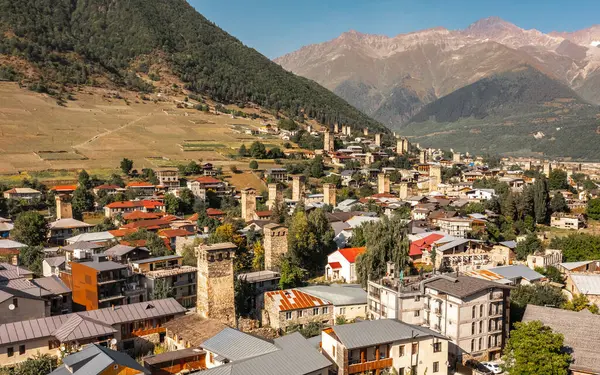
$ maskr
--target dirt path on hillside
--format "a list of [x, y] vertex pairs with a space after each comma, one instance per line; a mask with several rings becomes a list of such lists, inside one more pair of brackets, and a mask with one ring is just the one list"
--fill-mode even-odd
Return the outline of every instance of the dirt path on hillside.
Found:
[[98, 134], [87, 140], [79, 144], [72, 146], [74, 148], [82, 147], [91, 143], [102, 137], [106, 136], [135, 124], [140, 121], [150, 116], [153, 113], [148, 113], [148, 114], [140, 117], [121, 126], [115, 129], [109, 130], [103, 133]]

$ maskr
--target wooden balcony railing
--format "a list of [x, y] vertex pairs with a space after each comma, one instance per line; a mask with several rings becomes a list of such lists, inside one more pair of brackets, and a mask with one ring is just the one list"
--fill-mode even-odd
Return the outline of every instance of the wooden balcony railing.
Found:
[[362, 363], [350, 365], [349, 364], [347, 373], [350, 374], [367, 372], [368, 371], [381, 369], [390, 368], [393, 364], [393, 358], [386, 358], [380, 360], [370, 361]]
[[136, 330], [130, 333], [123, 335], [122, 340], [128, 339], [136, 337], [140, 337], [152, 334], [166, 332], [166, 329], [163, 327], [159, 327], [155, 328], [151, 328], [147, 329]]

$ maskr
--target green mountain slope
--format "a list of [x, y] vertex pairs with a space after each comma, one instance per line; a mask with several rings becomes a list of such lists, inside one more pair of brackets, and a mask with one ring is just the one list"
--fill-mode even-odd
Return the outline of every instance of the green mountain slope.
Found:
[[31, 63], [36, 73], [28, 79], [37, 81], [37, 89], [43, 91], [52, 86], [87, 84], [101, 85], [107, 82], [119, 86], [142, 91], [152, 90], [152, 86], [139, 78], [136, 72], [145, 70], [141, 60], [159, 57], [165, 60], [172, 71], [186, 84], [186, 88], [225, 103], [255, 103], [268, 109], [281, 111], [292, 117], [302, 113], [324, 124], [339, 122], [386, 132], [384, 127], [313, 81], [290, 74], [256, 51], [247, 47], [199, 14], [184, 0], [0, 0], [0, 79], [23, 79], [19, 64]]
[[585, 102], [570, 88], [531, 67], [522, 67], [507, 72], [487, 77], [428, 104], [405, 125], [400, 130], [402, 134], [410, 136], [413, 141], [429, 146], [452, 148], [462, 151], [481, 153], [524, 154], [594, 160], [600, 160], [600, 150], [597, 146], [600, 136], [598, 125], [598, 108]]

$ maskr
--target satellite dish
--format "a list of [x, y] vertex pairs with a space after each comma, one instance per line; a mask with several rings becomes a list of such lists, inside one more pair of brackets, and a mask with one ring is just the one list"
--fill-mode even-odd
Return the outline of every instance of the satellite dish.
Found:
[[16, 308], [14, 304], [10, 304], [8, 307], [10, 311], [11, 309], [11, 311], [14, 310]]
[[116, 345], [117, 343], [117, 341], [114, 337], [113, 340], [112, 338], [110, 342], [111, 344], [112, 345]]

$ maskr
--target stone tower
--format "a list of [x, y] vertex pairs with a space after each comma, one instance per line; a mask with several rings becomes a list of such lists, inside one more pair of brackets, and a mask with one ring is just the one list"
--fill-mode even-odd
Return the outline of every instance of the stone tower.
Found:
[[346, 134], [347, 136], [351, 136], [352, 134], [352, 129], [349, 125], [347, 126], [346, 127]]
[[335, 151], [335, 147], [334, 136], [329, 130], [324, 133], [324, 143], [323, 150], [327, 152], [331, 152]]
[[436, 164], [432, 164], [431, 166], [430, 164], [429, 179], [430, 183], [429, 190], [433, 191], [437, 190], [442, 181], [442, 170], [441, 165]]
[[328, 183], [324, 183], [326, 184], [323, 184], [323, 188], [324, 196], [323, 203], [331, 206], [334, 207], [336, 206], [336, 197], [337, 189], [335, 184]]
[[304, 176], [300, 175], [294, 175], [296, 176], [292, 176], [292, 201], [298, 202], [302, 200], [304, 196]]
[[367, 128], [363, 128], [363, 134], [364, 136], [368, 136], [369, 134], [369, 129]]
[[312, 131], [312, 127], [311, 125], [307, 125], [307, 129], [306, 127], [308, 133], [311, 133]]
[[342, 135], [346, 135], [347, 129], [346, 131], [347, 126], [346, 125], [342, 125], [341, 127], [341, 131]]
[[426, 164], [428, 161], [428, 157], [427, 150], [423, 149], [421, 150], [420, 151], [420, 158], [419, 160], [420, 164]]
[[381, 147], [381, 135], [380, 133], [376, 133], [375, 136], [375, 145], [379, 147]]
[[340, 133], [339, 132], [339, 125], [340, 124], [336, 123], [334, 125], [334, 134]]
[[56, 219], [58, 220], [62, 219], [73, 218], [72, 208], [72, 204], [66, 197], [59, 195], [55, 196], [56, 210]]
[[264, 238], [264, 256], [265, 268], [266, 270], [279, 271], [280, 261], [281, 256], [286, 254], [288, 250], [288, 242], [287, 238], [289, 229], [282, 225], [274, 223], [271, 223], [264, 226], [263, 230]]
[[461, 158], [461, 154], [458, 152], [454, 152], [453, 155], [453, 162], [458, 163], [460, 163], [462, 159]]
[[404, 138], [398, 138], [397, 140], [396, 153], [399, 155], [403, 155], [404, 153]]
[[378, 176], [378, 194], [390, 193], [390, 180], [388, 176], [384, 173], [379, 173]]
[[399, 187], [399, 197], [400, 199], [404, 199], [408, 198], [409, 194], [408, 193], [408, 183], [406, 182], [400, 182]]
[[256, 190], [252, 188], [248, 188], [241, 191], [241, 215], [243, 219], [247, 222], [254, 220], [254, 214], [256, 211]]
[[543, 174], [547, 177], [549, 177], [552, 170], [552, 164], [548, 161], [545, 160], [543, 163]]
[[233, 259], [235, 255], [236, 247], [233, 243], [226, 242], [212, 245], [202, 245], [197, 248], [198, 258], [197, 313], [204, 318], [218, 320], [228, 325], [235, 326], [234, 280], [233, 263]]
[[272, 183], [268, 184], [268, 200], [266, 204], [270, 211], [271, 210], [272, 210], [276, 203], [282, 200], [282, 195], [280, 191], [279, 192], [277, 183]]
[[402, 149], [403, 154], [407, 154], [409, 153], [409, 149], [410, 145], [409, 140], [406, 138], [402, 138], [403, 142]]
[[367, 166], [371, 165], [374, 161], [374, 158], [372, 153], [371, 152], [367, 152], [365, 155], [365, 157], [364, 162], [366, 166]]

